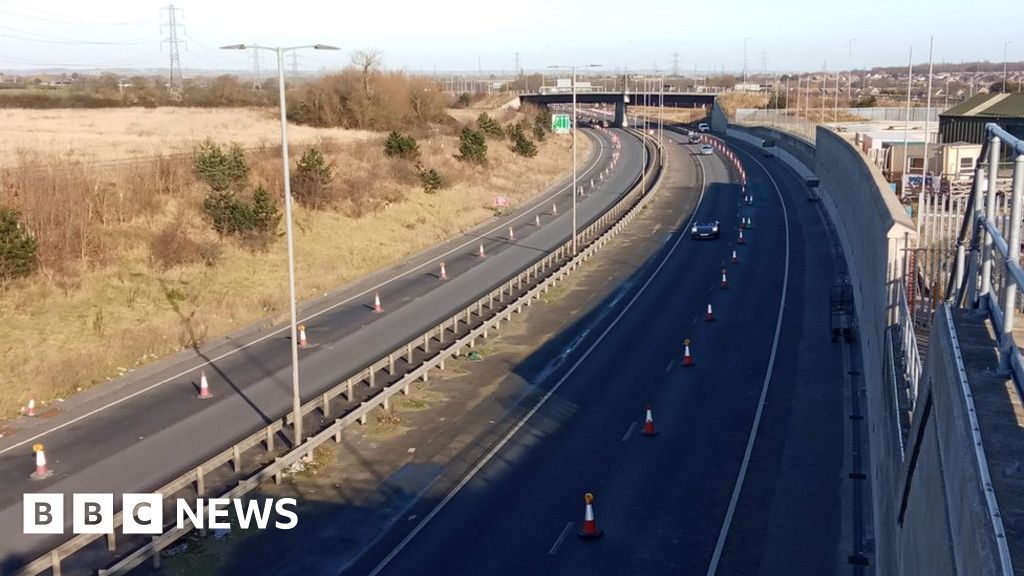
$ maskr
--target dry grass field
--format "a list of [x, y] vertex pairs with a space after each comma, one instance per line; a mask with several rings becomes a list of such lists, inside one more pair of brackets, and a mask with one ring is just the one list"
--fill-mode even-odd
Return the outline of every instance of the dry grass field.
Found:
[[767, 94], [740, 92], [733, 92], [722, 94], [717, 98], [725, 114], [729, 118], [734, 118], [736, 110], [742, 108], [760, 108], [766, 105], [769, 98]]
[[[218, 238], [200, 212], [205, 190], [182, 160], [172, 175], [174, 191], [155, 194], [136, 209], [111, 212], [112, 216], [90, 228], [90, 253], [67, 270], [45, 269], [8, 287], [0, 297], [0, 419], [15, 414], [29, 398], [50, 402], [192, 345], [266, 318], [282, 319], [287, 310], [286, 245], [275, 241], [266, 252], [254, 251], [234, 238]], [[539, 155], [531, 160], [513, 154], [507, 142], [489, 139], [488, 166], [468, 166], [455, 159], [459, 140], [451, 135], [419, 140], [423, 163], [438, 170], [449, 185], [435, 194], [426, 194], [403, 162], [386, 159], [380, 151], [384, 135], [289, 127], [297, 139], [330, 133], [329, 158], [336, 162], [337, 179], [394, 199], [358, 216], [343, 210], [312, 210], [295, 206], [298, 289], [302, 298], [316, 297], [493, 218], [493, 193], [510, 195], [514, 205], [541, 191], [565, 175], [572, 161], [568, 138], [552, 136], [538, 145]], [[123, 153], [162, 143], [188, 152], [191, 143], [209, 136], [226, 141], [276, 137], [276, 123], [257, 112], [220, 110], [173, 111], [86, 111], [32, 112], [0, 111], [24, 119], [31, 115], [76, 118], [69, 133], [89, 135], [100, 146], [120, 147]], [[191, 239], [215, 252], [213, 262], [197, 261], [167, 268], [154, 262], [156, 233], [177, 221]], [[279, 161], [270, 150], [252, 155], [251, 185], [263, 184], [278, 199], [281, 193]], [[101, 165], [86, 170], [100, 178], [124, 169], [118, 187], [141, 182], [127, 166]], [[143, 124], [154, 133], [125, 139], [123, 133], [141, 132]], [[5, 126], [4, 138], [28, 139]], [[581, 157], [588, 155], [589, 142], [582, 138]], [[162, 134], [160, 123], [179, 124]], [[234, 124], [252, 124], [244, 130], [231, 130]], [[83, 140], [73, 140], [76, 155]]]
[[[280, 141], [277, 108], [258, 109], [234, 108], [159, 108], [56, 109], [44, 110], [0, 109], [0, 167], [13, 164], [19, 151], [71, 154], [86, 160], [95, 161], [121, 160], [125, 158], [190, 152], [194, 144], [206, 138], [236, 142], [248, 148], [264, 145], [273, 145]], [[289, 141], [298, 144], [323, 139], [344, 143], [372, 137], [372, 132], [289, 125]]]
[[679, 108], [667, 107], [662, 111], [657, 107], [650, 107], [634, 106], [630, 108], [630, 114], [634, 114], [642, 116], [647, 115], [652, 120], [664, 119], [666, 123], [671, 122], [687, 123], [696, 121], [703, 118], [708, 114], [705, 110], [698, 108]]

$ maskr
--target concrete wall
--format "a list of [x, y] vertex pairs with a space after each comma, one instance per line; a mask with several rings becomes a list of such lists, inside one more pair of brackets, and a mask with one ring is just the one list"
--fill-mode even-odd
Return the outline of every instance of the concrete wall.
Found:
[[728, 120], [717, 99], [716, 99], [711, 109], [710, 120], [710, 127], [712, 132], [721, 134], [725, 134], [729, 127]]
[[929, 339], [929, 353], [926, 361], [918, 411], [908, 438], [906, 465], [901, 475], [896, 525], [897, 574], [904, 576], [939, 576], [1000, 574], [999, 554], [986, 505], [965, 394], [966, 378], [963, 374], [959, 346], [954, 327], [943, 305], [936, 313]]

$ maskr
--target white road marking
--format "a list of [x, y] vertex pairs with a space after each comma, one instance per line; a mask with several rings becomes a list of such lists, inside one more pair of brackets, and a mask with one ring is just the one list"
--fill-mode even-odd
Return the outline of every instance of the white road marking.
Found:
[[574, 524], [574, 521], [569, 521], [563, 529], [555, 542], [549, 551], [548, 555], [553, 556], [557, 554], [558, 550], [561, 546], [568, 534], [571, 530]]
[[664, 371], [667, 373], [672, 369], [675, 364], [676, 360], [669, 360], [668, 364], [666, 366]]
[[[136, 391], [54, 427], [43, 431], [1, 450], [0, 455], [30, 443], [49, 434], [70, 426], [103, 411], [127, 401], [169, 382], [190, 374], [206, 366], [246, 349], [251, 346], [290, 330], [290, 326], [284, 326], [259, 338], [155, 383]], [[361, 292], [308, 316], [298, 319], [299, 323], [305, 323], [336, 308], [374, 292], [383, 286], [408, 275], [478, 242], [479, 238], [474, 238], [455, 247], [446, 252], [377, 284]], [[481, 237], [493, 233], [531, 214], [524, 213], [483, 233]], [[598, 167], [605, 148], [603, 140], [599, 139], [600, 147], [596, 160], [583, 174], [590, 173]], [[565, 192], [572, 189], [572, 183], [559, 189], [537, 203], [545, 203]]]
[[[559, 389], [617, 325], [639, 299], [665, 266], [686, 236], [681, 233], [670, 249], [664, 256], [647, 280], [640, 287], [637, 292], [625, 305], [621, 311], [569, 369], [505, 435], [484, 457], [480, 459], [428, 514], [381, 561], [368, 576], [377, 576], [475, 476], [519, 431], [533, 416]], [[701, 204], [706, 190], [706, 173], [702, 159], [697, 157], [702, 177], [701, 193], [690, 218], [684, 230], [691, 227]]]
[[637, 423], [635, 421], [630, 424], [630, 425], [622, 438], [622, 442], [626, 442], [630, 437], [636, 427]]
[[723, 523], [706, 576], [714, 576], [717, 570], [742, 488], [756, 439], [770, 383], [780, 337], [788, 288], [790, 252], [790, 236], [788, 215], [784, 199], [777, 183], [762, 162], [745, 151], [741, 152], [750, 156], [765, 172], [772, 183], [782, 208], [785, 228], [785, 260], [783, 284], [773, 342], [759, 401], [752, 424], [745, 452]]

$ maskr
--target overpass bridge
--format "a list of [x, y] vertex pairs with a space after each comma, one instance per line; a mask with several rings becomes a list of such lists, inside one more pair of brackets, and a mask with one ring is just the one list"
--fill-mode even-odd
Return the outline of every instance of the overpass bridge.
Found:
[[[576, 92], [576, 104], [603, 104], [615, 106], [614, 126], [619, 127], [628, 127], [627, 112], [629, 105], [659, 106], [662, 102], [666, 107], [711, 109], [716, 100], [717, 94], [644, 91], [629, 91], [625, 92]], [[519, 100], [541, 106], [556, 104], [571, 104], [573, 100], [572, 93], [560, 93], [522, 94]]]

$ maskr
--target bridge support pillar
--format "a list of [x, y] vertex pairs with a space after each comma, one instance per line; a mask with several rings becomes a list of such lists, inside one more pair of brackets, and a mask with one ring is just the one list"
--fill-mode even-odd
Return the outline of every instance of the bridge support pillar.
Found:
[[615, 103], [615, 107], [614, 126], [617, 127], [624, 128], [628, 127], [628, 120], [626, 116], [626, 106], [625, 95], [623, 99]]

